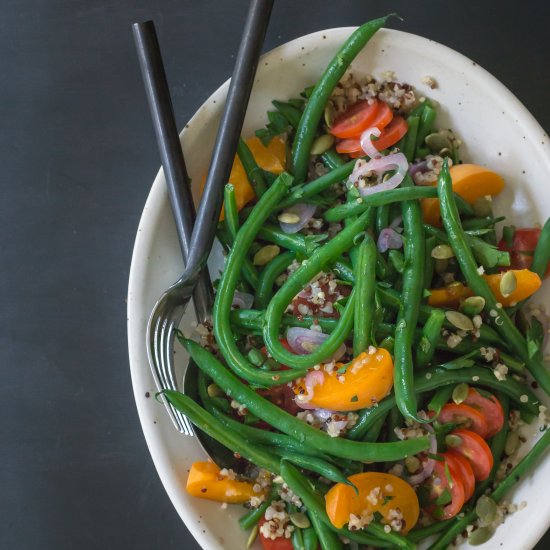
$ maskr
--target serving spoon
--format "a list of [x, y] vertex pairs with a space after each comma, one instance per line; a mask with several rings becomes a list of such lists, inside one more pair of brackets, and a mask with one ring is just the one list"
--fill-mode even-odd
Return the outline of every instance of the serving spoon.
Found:
[[[166, 179], [180, 245], [186, 266], [183, 275], [158, 300], [149, 318], [146, 341], [149, 362], [158, 390], [178, 389], [175, 373], [173, 351], [175, 333], [191, 297], [193, 296], [198, 321], [202, 323], [208, 320], [213, 295], [206, 264], [214, 239], [223, 199], [223, 185], [228, 181], [249, 98], [260, 53], [274, 0], [252, 0], [248, 13], [224, 110], [218, 131], [194, 229], [194, 210], [189, 180], [174, 119], [173, 110], [157, 37], [152, 21], [133, 24], [133, 32]], [[184, 415], [165, 401], [165, 407], [176, 428], [186, 435], [194, 435], [192, 425]]]

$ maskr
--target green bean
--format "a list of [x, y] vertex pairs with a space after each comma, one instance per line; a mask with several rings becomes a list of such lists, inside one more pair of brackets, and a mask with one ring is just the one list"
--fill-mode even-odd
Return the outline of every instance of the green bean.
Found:
[[[456, 206], [453, 199], [451, 179], [446, 161], [439, 176], [438, 189], [443, 223], [448, 234], [450, 243], [463, 273], [469, 286], [475, 294], [485, 298], [485, 310], [504, 341], [508, 343], [518, 356], [526, 362], [527, 368], [544, 391], [550, 395], [550, 374], [542, 363], [535, 357], [529, 357], [525, 340], [507, 313], [497, 306], [497, 300], [486, 281], [478, 272], [476, 263], [464, 235]], [[493, 318], [490, 313], [497, 314]]]
[[162, 394], [176, 409], [184, 414], [200, 429], [234, 452], [240, 455], [258, 466], [276, 474], [279, 473], [279, 463], [275, 457], [270, 453], [249, 442], [238, 433], [228, 429], [224, 426], [212, 415], [197, 404], [188, 396], [173, 390], [163, 390]]
[[314, 527], [303, 529], [303, 536], [304, 546], [305, 550], [317, 550], [318, 548], [319, 540]]
[[292, 150], [292, 165], [294, 177], [299, 184], [306, 178], [310, 152], [317, 130], [327, 102], [334, 88], [345, 73], [348, 66], [369, 40], [377, 31], [384, 26], [389, 16], [387, 16], [364, 23], [346, 41], [329, 64], [320, 78], [315, 85], [308, 102], [302, 114], [296, 133]]
[[535, 250], [532, 264], [530, 269], [539, 275], [540, 278], [543, 279], [547, 269], [550, 258], [550, 217], [546, 222], [540, 234]]
[[377, 207], [376, 214], [376, 231], [378, 235], [385, 228], [389, 226], [389, 205], [388, 204]]
[[342, 157], [334, 149], [330, 149], [321, 155], [321, 158], [326, 166], [331, 170], [334, 170], [346, 164]]
[[403, 139], [403, 145], [401, 150], [406, 157], [408, 162], [410, 163], [414, 160], [415, 156], [416, 146], [416, 142], [419, 129], [420, 117], [418, 116], [409, 116], [407, 119], [408, 129], [406, 134]]
[[[499, 503], [506, 494], [521, 478], [543, 455], [550, 445], [550, 430], [546, 430], [544, 434], [529, 452], [505, 478], [489, 496], [496, 502]], [[474, 508], [460, 519], [456, 520], [436, 542], [430, 546], [428, 550], [444, 550], [452, 543], [456, 536], [463, 532], [467, 525], [471, 524], [476, 520], [477, 516]]]
[[[326, 512], [323, 499], [313, 491], [304, 477], [294, 466], [283, 460], [281, 463], [281, 475], [291, 490], [300, 497], [305, 506], [309, 511], [310, 517], [314, 516], [330, 528], [334, 532], [361, 543], [370, 545], [378, 548], [391, 547], [396, 547], [408, 549], [415, 548], [408, 541], [401, 536], [395, 533], [385, 533], [381, 526], [372, 523], [363, 531], [351, 531], [348, 529], [337, 529], [331, 524]], [[328, 547], [332, 550], [333, 547]]]
[[[396, 324], [394, 356], [394, 390], [397, 397], [397, 406], [406, 419], [414, 419], [423, 423], [424, 420], [418, 418], [416, 395], [414, 391], [412, 345], [415, 330], [418, 320], [418, 311], [423, 293], [423, 277], [425, 246], [420, 205], [415, 199], [402, 202], [402, 211], [404, 230], [404, 241], [405, 267], [403, 274], [402, 306], [399, 310]], [[413, 186], [411, 179], [407, 174], [403, 183], [404, 186]]]
[[375, 422], [373, 424], [367, 431], [365, 435], [363, 436], [362, 441], [367, 442], [376, 442], [378, 439], [382, 430], [385, 421], [388, 415], [383, 415]]
[[378, 207], [398, 202], [424, 198], [433, 198], [437, 196], [437, 191], [435, 187], [400, 187], [390, 190], [382, 191], [361, 197], [351, 202], [347, 202], [341, 205], [336, 206], [325, 211], [324, 216], [325, 220], [329, 222], [337, 222], [354, 215], [360, 215], [370, 207]]
[[462, 221], [462, 226], [464, 230], [475, 230], [482, 229], [493, 226], [497, 223], [502, 221], [507, 218], [504, 216], [496, 218], [491, 216], [487, 216], [482, 218], [473, 218], [467, 219]]
[[424, 277], [424, 288], [429, 289], [431, 287], [433, 276], [435, 262], [433, 256], [432, 258], [431, 252], [436, 245], [436, 241], [435, 237], [429, 236], [425, 239], [425, 246], [426, 252], [425, 256]]
[[355, 288], [356, 292], [355, 300], [353, 334], [353, 352], [355, 357], [366, 350], [370, 344], [374, 309], [375, 276], [376, 246], [372, 238], [367, 234], [362, 243], [358, 246], [357, 265], [355, 270], [357, 283]]
[[442, 327], [445, 320], [445, 314], [443, 310], [439, 309], [433, 309], [422, 329], [422, 336], [419, 344], [416, 349], [416, 367], [420, 369], [426, 367], [432, 361], [436, 348], [437, 343], [440, 339]]
[[288, 103], [282, 102], [277, 100], [273, 100], [272, 103], [277, 110], [285, 117], [288, 122], [293, 128], [297, 128], [302, 114], [300, 110], [294, 106]]
[[305, 455], [285, 449], [272, 448], [273, 451], [283, 459], [301, 468], [318, 474], [336, 483], [341, 483], [355, 487], [347, 478], [338, 467], [320, 458]]
[[362, 443], [339, 438], [333, 438], [321, 431], [306, 424], [259, 395], [252, 389], [243, 383], [206, 350], [196, 343], [179, 336], [180, 340], [200, 369], [213, 379], [233, 399], [246, 406], [248, 410], [278, 430], [291, 436], [301, 442], [307, 441], [310, 446], [334, 456], [362, 461], [387, 461], [396, 460], [421, 451], [429, 447], [429, 443], [426, 437], [391, 443]]
[[426, 538], [439, 533], [443, 531], [453, 524], [454, 518], [446, 520], [442, 520], [432, 524], [425, 527], [416, 528], [410, 531], [407, 535], [408, 539], [414, 542], [419, 542]]
[[451, 384], [438, 388], [427, 405], [428, 410], [434, 412], [436, 417], [438, 416], [440, 412], [444, 405], [450, 401], [455, 385]]
[[[525, 385], [510, 377], [502, 381], [498, 381], [490, 369], [474, 366], [456, 370], [448, 370], [436, 368], [428, 372], [419, 373], [415, 376], [414, 385], [416, 393], [420, 394], [435, 390], [443, 386], [466, 383], [489, 387], [509, 396], [519, 407], [533, 414], [538, 414], [539, 399]], [[381, 416], [396, 406], [395, 394], [392, 394], [380, 401], [377, 407], [361, 410], [357, 423], [348, 432], [348, 438], [360, 439], [369, 427]], [[521, 396], [527, 396], [527, 402], [522, 403]]]
[[[435, 120], [436, 116], [436, 112], [430, 105], [426, 105], [422, 112], [420, 116], [419, 126], [416, 138], [415, 151], [417, 151], [424, 146], [425, 138], [429, 135], [432, 130]], [[415, 155], [418, 157], [419, 155]]]
[[217, 291], [213, 311], [213, 318], [214, 334], [221, 353], [229, 366], [239, 376], [252, 383], [268, 387], [285, 383], [294, 380], [307, 369], [271, 372], [258, 369], [247, 360], [237, 346], [230, 322], [230, 315], [234, 293], [240, 273], [239, 269], [247, 255], [250, 246], [255, 240], [258, 230], [265, 222], [274, 207], [280, 200], [292, 182], [292, 178], [288, 174], [282, 173], [261, 198], [252, 212], [237, 234], [234, 245], [227, 256], [225, 267]]
[[261, 272], [258, 280], [258, 284], [256, 288], [255, 301], [256, 306], [262, 309], [266, 307], [272, 296], [274, 282], [288, 267], [294, 260], [296, 256], [295, 252], [291, 251], [288, 251], [277, 256], [266, 265]]
[[397, 273], [403, 274], [405, 267], [405, 260], [404, 256], [402, 252], [396, 249], [391, 249], [388, 253], [388, 257], [390, 265], [394, 268]]
[[369, 220], [369, 213], [366, 212], [338, 234], [328, 243], [314, 252], [308, 260], [292, 273], [270, 302], [266, 310], [264, 332], [264, 341], [269, 352], [277, 361], [292, 367], [311, 367], [330, 357], [339, 347], [352, 329], [353, 323], [353, 302], [355, 298], [355, 291], [351, 295], [337, 328], [330, 336], [312, 352], [306, 355], [297, 355], [287, 350], [281, 343], [279, 339], [279, 333], [282, 317], [287, 306], [291, 301], [324, 266], [337, 259], [340, 255], [351, 247], [357, 234], [364, 230]]
[[229, 429], [237, 432], [246, 439], [255, 443], [273, 447], [277, 447], [305, 455], [309, 455], [323, 460], [327, 462], [333, 461], [332, 458], [316, 449], [287, 435], [245, 425], [225, 414], [219, 409], [217, 399], [229, 404], [227, 400], [222, 398], [210, 398], [207, 392], [206, 381], [206, 377], [202, 371], [198, 368], [198, 386], [199, 396], [205, 409], [211, 414], [222, 424]]
[[462, 196], [457, 193], [453, 193], [453, 194], [458, 211], [460, 214], [466, 217], [474, 217], [475, 215], [473, 208]]
[[301, 234], [291, 234], [283, 232], [280, 228], [270, 224], [265, 224], [257, 230], [257, 238], [263, 240], [276, 244], [279, 246], [304, 255], [308, 256], [319, 246], [318, 239], [321, 238], [317, 235], [312, 238], [307, 237]]
[[225, 185], [224, 190], [224, 217], [227, 230], [233, 242], [239, 227], [238, 215], [238, 211], [235, 197], [234, 186], [230, 183]]
[[265, 193], [267, 186], [263, 171], [258, 165], [253, 155], [245, 141], [240, 137], [237, 148], [237, 153], [249, 180], [258, 198], [259, 198]]
[[[320, 520], [316, 513], [310, 511], [308, 515], [315, 531], [322, 550], [344, 550], [344, 545], [334, 531], [329, 528], [330, 527]], [[314, 550], [318, 550], [316, 546]]]
[[293, 549], [294, 550], [305, 550], [302, 532], [302, 529], [295, 527], [295, 528], [291, 535], [291, 541]]
[[396, 432], [396, 429], [403, 425], [403, 418], [399, 411], [397, 407], [393, 407], [389, 412], [387, 416], [387, 441], [397, 441], [398, 439]]
[[276, 491], [271, 491], [266, 499], [256, 508], [252, 509], [241, 517], [238, 521], [239, 525], [243, 530], [247, 530], [251, 528], [258, 523], [263, 516], [265, 512], [270, 505], [276, 495]]

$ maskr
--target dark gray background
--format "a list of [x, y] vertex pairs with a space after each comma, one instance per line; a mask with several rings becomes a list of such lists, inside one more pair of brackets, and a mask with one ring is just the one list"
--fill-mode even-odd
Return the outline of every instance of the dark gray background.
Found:
[[[132, 395], [127, 357], [125, 296], [133, 241], [139, 217], [159, 162], [131, 37], [130, 23], [152, 17], [157, 24], [180, 128], [214, 89], [230, 75], [247, 5], [245, 0], [84, 1], [80, 0], [5, 0], [0, 3], [0, 149], [2, 173], [0, 250], [2, 254], [0, 348], [3, 393], [0, 402], [0, 548], [23, 550], [198, 548], [177, 516], [158, 479], [143, 438]], [[437, 40], [471, 57], [507, 85], [549, 131], [550, 53], [550, 9], [546, 0], [519, 3], [494, 0], [484, 2], [277, 0], [266, 41], [266, 50], [300, 35], [328, 27], [357, 24], [390, 11], [398, 11], [406, 22], [392, 21], [391, 26]]]

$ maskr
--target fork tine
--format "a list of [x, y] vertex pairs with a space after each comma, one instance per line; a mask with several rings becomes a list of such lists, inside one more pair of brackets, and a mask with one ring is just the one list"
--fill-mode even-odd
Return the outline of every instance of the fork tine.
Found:
[[[159, 367], [160, 363], [160, 349], [158, 343], [158, 339], [159, 329], [162, 323], [162, 317], [160, 314], [165, 308], [158, 307], [166, 301], [164, 295], [156, 305], [151, 315], [147, 328], [148, 358], [155, 383], [159, 391], [166, 389], [177, 389], [175, 388], [170, 388], [168, 381]], [[173, 406], [166, 401], [164, 401], [165, 408], [176, 429], [182, 433], [187, 433], [187, 425], [182, 421], [181, 417]]]
[[[175, 375], [174, 345], [175, 335], [175, 329], [179, 326], [180, 315], [179, 319], [172, 317], [169, 323], [165, 324], [163, 328], [164, 335], [163, 336], [161, 359], [162, 369], [168, 372], [171, 376]], [[194, 432], [192, 424], [187, 417], [178, 411], [176, 412], [183, 426], [185, 435], [193, 436]]]

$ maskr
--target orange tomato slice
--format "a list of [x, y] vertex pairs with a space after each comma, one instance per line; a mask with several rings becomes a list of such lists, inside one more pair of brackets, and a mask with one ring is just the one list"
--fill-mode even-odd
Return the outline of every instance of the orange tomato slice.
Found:
[[[497, 195], [504, 189], [504, 181], [502, 177], [494, 172], [484, 167], [472, 164], [459, 164], [451, 167], [450, 170], [453, 191], [457, 193], [469, 203], [472, 204], [478, 199], [486, 195]], [[427, 199], [422, 199], [421, 203], [424, 221], [430, 225], [441, 226], [439, 199], [433, 198]]]
[[349, 522], [351, 513], [359, 516], [366, 511], [372, 514], [379, 512], [388, 524], [394, 516], [400, 518], [400, 532], [405, 534], [417, 523], [419, 515], [419, 504], [417, 496], [414, 490], [406, 481], [392, 474], [373, 472], [365, 472], [350, 476], [348, 480], [357, 487], [358, 493], [349, 485], [341, 483], [335, 484], [327, 493], [325, 497], [326, 512], [331, 522], [336, 528], [340, 528]]
[[[313, 387], [313, 397], [307, 402], [308, 406], [340, 411], [351, 411], [374, 406], [388, 394], [393, 384], [393, 361], [388, 351], [382, 348], [377, 348], [374, 354], [364, 352], [358, 355], [347, 367], [344, 373], [340, 373], [336, 370], [342, 368], [343, 364], [337, 364], [335, 370], [329, 373], [322, 369], [319, 371], [324, 377], [323, 383]], [[306, 394], [304, 379], [299, 379], [294, 391], [298, 396]]]
[[261, 496], [253, 491], [253, 484], [248, 482], [243, 481], [233, 480], [220, 474], [221, 470], [217, 465], [211, 462], [201, 462], [199, 461], [192, 464], [188, 477], [186, 487], [187, 492], [193, 496], [214, 501], [230, 503], [243, 503], [249, 500], [253, 496]]

